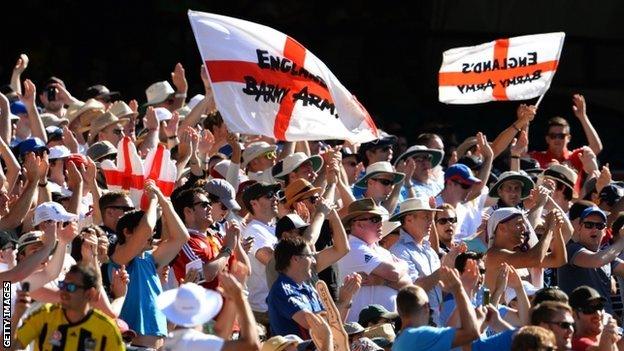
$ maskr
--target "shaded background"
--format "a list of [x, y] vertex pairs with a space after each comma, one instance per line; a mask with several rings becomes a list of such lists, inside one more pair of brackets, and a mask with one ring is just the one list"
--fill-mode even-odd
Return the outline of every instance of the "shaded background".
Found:
[[3, 37], [0, 41], [0, 79], [7, 83], [18, 55], [23, 52], [30, 56], [30, 64], [23, 76], [39, 84], [52, 74], [62, 78], [73, 95], [82, 100], [87, 86], [103, 83], [113, 90], [120, 90], [126, 100], [133, 98], [145, 103], [144, 90], [153, 82], [170, 78], [170, 73], [178, 60], [186, 68], [190, 96], [202, 91], [199, 73], [200, 58], [186, 13], [190, 9], [232, 16], [264, 24], [289, 34], [321, 58], [346, 87], [366, 106], [378, 125], [413, 140], [420, 132], [433, 131], [441, 133], [448, 145], [457, 144], [480, 129], [492, 139], [515, 119], [515, 110], [519, 102], [497, 102], [474, 105], [445, 105], [437, 101], [437, 75], [443, 51], [453, 47], [475, 45], [503, 37], [565, 30], [567, 35], [557, 74], [531, 128], [530, 149], [544, 149], [543, 135], [547, 118], [557, 115], [567, 118], [572, 125], [573, 147], [586, 143], [582, 130], [571, 109], [571, 96], [575, 91], [584, 94], [588, 102], [588, 114], [603, 140], [604, 150], [598, 158], [610, 161], [612, 169], [624, 169], [624, 152], [620, 135], [624, 119], [623, 73], [620, 67], [624, 57], [624, 3], [613, 0], [601, 1], [599, 5], [586, 1], [480, 1], [438, 0], [416, 1], [408, 6], [388, 1], [368, 5], [361, 1], [330, 2], [268, 1], [167, 1], [131, 2], [113, 1], [88, 3], [58, 0], [53, 2], [25, 1], [11, 5], [14, 9], [0, 14]]

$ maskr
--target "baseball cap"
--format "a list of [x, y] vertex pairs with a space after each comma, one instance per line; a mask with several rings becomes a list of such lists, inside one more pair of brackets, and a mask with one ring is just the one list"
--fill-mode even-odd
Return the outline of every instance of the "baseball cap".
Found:
[[53, 84], [57, 84], [63, 87], [66, 87], [64, 82], [59, 78], [54, 76], [52, 76], [46, 80], [43, 85], [44, 88], [46, 88], [51, 85]]
[[487, 232], [490, 239], [489, 243], [493, 243], [495, 232], [498, 225], [507, 221], [516, 216], [524, 216], [524, 212], [518, 208], [512, 207], [504, 207], [496, 210], [492, 213], [487, 221]]
[[277, 221], [276, 226], [275, 233], [277, 238], [281, 239], [283, 233], [295, 229], [301, 229], [309, 227], [309, 223], [307, 223], [297, 214], [289, 214], [284, 216]]
[[27, 246], [42, 241], [41, 238], [43, 235], [43, 231], [35, 230], [37, 231], [33, 231], [22, 234], [19, 238], [17, 242], [18, 253], [19, 252], [23, 251]]
[[592, 306], [591, 301], [598, 300], [604, 303], [606, 300], [598, 291], [591, 287], [586, 285], [582, 285], [573, 290], [569, 297], [569, 305], [574, 309], [580, 309]]
[[471, 185], [477, 183], [481, 183], [480, 179], [474, 176], [471, 170], [467, 165], [457, 163], [447, 168], [445, 172], [444, 179], [448, 181], [448, 179], [457, 181], [461, 183]]
[[120, 97], [120, 92], [116, 91], [111, 92], [106, 86], [102, 85], [95, 85], [88, 88], [87, 87], [86, 94], [86, 99], [93, 98], [103, 98], [109, 100], [110, 100], [114, 97]]
[[10, 112], [15, 115], [23, 114], [27, 114], [27, 109], [24, 103], [18, 100], [19, 101], [15, 101], [10, 104]]
[[57, 145], [59, 146], [54, 146], [49, 149], [49, 157], [48, 155], [49, 160], [51, 160], [65, 158], [69, 157], [71, 154], [70, 150], [65, 146], [63, 145]]
[[373, 321], [379, 318], [394, 319], [398, 318], [398, 314], [395, 312], [391, 312], [387, 310], [384, 306], [377, 304], [368, 305], [361, 310], [358, 319], [358, 323], [362, 326], [367, 326], [369, 322]]
[[210, 194], [218, 197], [220, 199], [218, 201], [224, 204], [228, 209], [237, 211], [241, 209], [240, 205], [236, 201], [235, 197], [236, 197], [235, 189], [230, 183], [223, 179], [212, 179], [206, 183], [204, 187], [206, 191]]
[[78, 219], [77, 215], [67, 212], [63, 206], [57, 202], [49, 201], [41, 204], [35, 208], [33, 224], [36, 226], [43, 222], [48, 220], [52, 220], [56, 222], [63, 222], [74, 221]]
[[598, 207], [597, 206], [593, 206], [587, 208], [581, 212], [580, 219], [583, 220], [587, 217], [593, 214], [597, 214], [604, 220], [602, 221], [607, 221], [607, 214]]
[[29, 138], [24, 140], [17, 145], [17, 147], [20, 157], [29, 152], [36, 152], [42, 150], [50, 151], [49, 150], [46, 145], [41, 139], [37, 137], [32, 137], [34, 138]]
[[610, 206], [612, 206], [624, 196], [624, 189], [620, 186], [613, 184], [609, 184], [600, 191], [599, 196], [600, 200], [604, 201]]

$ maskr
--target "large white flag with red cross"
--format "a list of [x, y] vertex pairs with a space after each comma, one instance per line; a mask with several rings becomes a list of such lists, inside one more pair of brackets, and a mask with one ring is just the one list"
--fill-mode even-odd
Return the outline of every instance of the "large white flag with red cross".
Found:
[[320, 60], [299, 43], [287, 35], [266, 26], [230, 17], [194, 11], [188, 13], [201, 56], [208, 72], [217, 106], [230, 131], [248, 134], [261, 134], [281, 140], [297, 141], [302, 140], [345, 139], [354, 142], [366, 142], [377, 138], [377, 128], [365, 109]]
[[439, 101], [451, 104], [471, 104], [503, 100], [523, 100], [532, 98], [542, 95], [548, 90], [557, 68], [565, 36], [564, 32], [557, 32], [500, 39], [477, 46], [456, 48], [448, 50], [443, 53], [443, 61], [439, 73]]

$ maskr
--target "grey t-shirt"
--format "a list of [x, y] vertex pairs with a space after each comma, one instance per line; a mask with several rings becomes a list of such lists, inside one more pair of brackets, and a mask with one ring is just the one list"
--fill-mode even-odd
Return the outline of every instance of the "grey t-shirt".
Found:
[[619, 261], [615, 261], [598, 268], [586, 268], [577, 266], [573, 264], [576, 255], [582, 251], [590, 251], [579, 243], [571, 241], [566, 246], [568, 259], [568, 263], [558, 269], [557, 273], [559, 286], [568, 296], [576, 288], [583, 285], [589, 286], [597, 290], [606, 299], [605, 306], [605, 311], [613, 315], [613, 310], [610, 297], [611, 295], [611, 271]]

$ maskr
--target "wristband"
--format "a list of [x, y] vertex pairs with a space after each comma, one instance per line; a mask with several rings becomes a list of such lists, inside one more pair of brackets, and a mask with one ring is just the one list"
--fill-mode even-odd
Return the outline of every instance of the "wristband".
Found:
[[511, 155], [510, 157], [513, 159], [520, 159], [521, 157], [517, 155]]
[[48, 181], [46, 181], [46, 182], [42, 184], [40, 183], [38, 183], [38, 186], [41, 187], [46, 187], [48, 185]]
[[177, 98], [184, 98], [188, 95], [185, 93], [176, 93], [174, 96]]
[[516, 126], [514, 122], [512, 125], [512, 126], [517, 132], [521, 132], [521, 129], [517, 127]]

